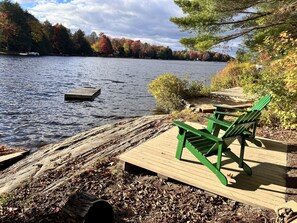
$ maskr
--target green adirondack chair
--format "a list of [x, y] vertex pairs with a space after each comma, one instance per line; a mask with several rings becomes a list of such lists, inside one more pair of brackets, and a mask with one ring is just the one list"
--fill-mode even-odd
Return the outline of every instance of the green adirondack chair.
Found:
[[[178, 136], [178, 143], [176, 153], [176, 158], [181, 160], [182, 154], [184, 147], [188, 149], [198, 160], [212, 171], [216, 175], [223, 185], [227, 185], [228, 183], [227, 179], [221, 171], [221, 159], [223, 153], [234, 161], [239, 164], [239, 167], [243, 169], [248, 175], [252, 175], [252, 170], [244, 161], [244, 156], [245, 142], [246, 136], [245, 131], [257, 122], [261, 114], [261, 111], [255, 110], [246, 112], [241, 115], [231, 124], [211, 117], [207, 118], [208, 120], [226, 128], [226, 130], [223, 135], [219, 137], [214, 135], [206, 129], [197, 129], [193, 127], [182, 122], [177, 121], [172, 124], [176, 125], [179, 129]], [[241, 151], [239, 157], [231, 151], [229, 147], [232, 142], [238, 138], [240, 139], [241, 145]], [[217, 155], [217, 160], [216, 164], [211, 163], [207, 157], [212, 155]]]
[[[270, 95], [266, 95], [262, 97], [261, 97], [253, 106], [250, 110], [250, 111], [254, 110], [258, 110], [260, 111], [264, 109], [269, 103], [272, 99], [272, 96]], [[216, 109], [215, 113], [221, 114], [219, 113], [225, 114], [224, 111], [235, 111], [244, 112], [248, 111], [243, 109], [237, 108], [229, 107], [218, 105], [213, 105], [217, 108]], [[227, 112], [226, 114], [228, 114]]]
[[[225, 112], [227, 111], [244, 112], [248, 111], [243, 109], [237, 108], [227, 107], [219, 105], [213, 105], [217, 108], [216, 109], [211, 117], [215, 119], [222, 120], [224, 120], [225, 116], [229, 116], [238, 117], [240, 116], [240, 114], [230, 113]], [[253, 111], [255, 110], [262, 111], [269, 103], [272, 99], [271, 95], [266, 95], [259, 99], [249, 111]], [[246, 130], [245, 134], [248, 135], [247, 140], [253, 143], [259, 147], [261, 147], [262, 143], [258, 140], [255, 139], [255, 133], [258, 120], [255, 124], [248, 129]], [[226, 130], [227, 127], [221, 126], [216, 125], [215, 122], [213, 122], [209, 121], [208, 124], [207, 129], [215, 135], [217, 136], [219, 133], [220, 129]]]

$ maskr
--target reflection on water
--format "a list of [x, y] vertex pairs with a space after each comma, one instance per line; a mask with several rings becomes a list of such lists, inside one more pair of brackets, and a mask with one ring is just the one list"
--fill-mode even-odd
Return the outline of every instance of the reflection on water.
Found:
[[[58, 141], [66, 137], [71, 136], [79, 132], [120, 118], [147, 115], [151, 114], [155, 108], [155, 101], [147, 91], [147, 84], [157, 76], [166, 72], [170, 72], [180, 76], [187, 75], [192, 79], [209, 81], [211, 75], [222, 69], [225, 65], [224, 63], [150, 60], [105, 58], [63, 57], [43, 57], [33, 58], [0, 56], [0, 144], [35, 149], [42, 145]], [[93, 102], [64, 102], [64, 93], [79, 86], [98, 86], [102, 88], [101, 93]]]

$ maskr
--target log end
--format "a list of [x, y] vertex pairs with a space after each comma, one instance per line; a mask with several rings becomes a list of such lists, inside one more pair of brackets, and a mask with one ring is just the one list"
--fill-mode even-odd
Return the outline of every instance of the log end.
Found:
[[94, 202], [92, 206], [90, 208], [88, 212], [85, 217], [85, 223], [91, 223], [100, 222], [109, 223], [113, 223], [114, 219], [114, 212], [112, 207], [107, 201], [101, 200], [97, 200], [99, 201]]

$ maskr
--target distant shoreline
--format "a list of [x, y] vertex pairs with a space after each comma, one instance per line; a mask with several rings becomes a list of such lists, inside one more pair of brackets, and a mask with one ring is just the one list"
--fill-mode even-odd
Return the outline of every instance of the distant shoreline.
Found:
[[178, 61], [190, 61], [209, 62], [220, 62], [225, 63], [229, 61], [206, 60], [201, 60], [181, 59], [177, 59], [171, 58], [173, 59], [149, 58], [150, 57], [142, 58], [126, 57], [122, 57], [111, 55], [78, 55], [60, 54], [53, 54], [39, 55], [39, 52], [38, 55], [25, 55], [26, 53], [30, 54], [31, 53], [36, 53], [34, 52], [8, 52], [0, 51], [0, 55], [7, 56], [26, 57], [33, 57], [50, 56], [69, 57], [91, 57], [108, 58], [112, 58], [131, 59], [135, 59], [154, 60], [159, 60]]

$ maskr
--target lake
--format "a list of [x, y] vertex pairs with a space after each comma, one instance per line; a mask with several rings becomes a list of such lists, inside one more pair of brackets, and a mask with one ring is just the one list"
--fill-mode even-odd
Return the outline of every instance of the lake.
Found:
[[[190, 61], [176, 61], [129, 59], [90, 57], [20, 57], [0, 56], [0, 144], [16, 147], [25, 147], [34, 150], [45, 144], [56, 142], [73, 135], [81, 131], [105, 124], [124, 117], [133, 117], [153, 114], [155, 108], [155, 100], [147, 91], [147, 86], [155, 77], [166, 72], [172, 73], [181, 77], [187, 75], [193, 80], [200, 80], [209, 83], [210, 77], [218, 71], [224, 68], [226, 63]], [[80, 102], [76, 101], [70, 102], [64, 101], [64, 94], [75, 87], [88, 86], [101, 87], [101, 94], [93, 101]]]

